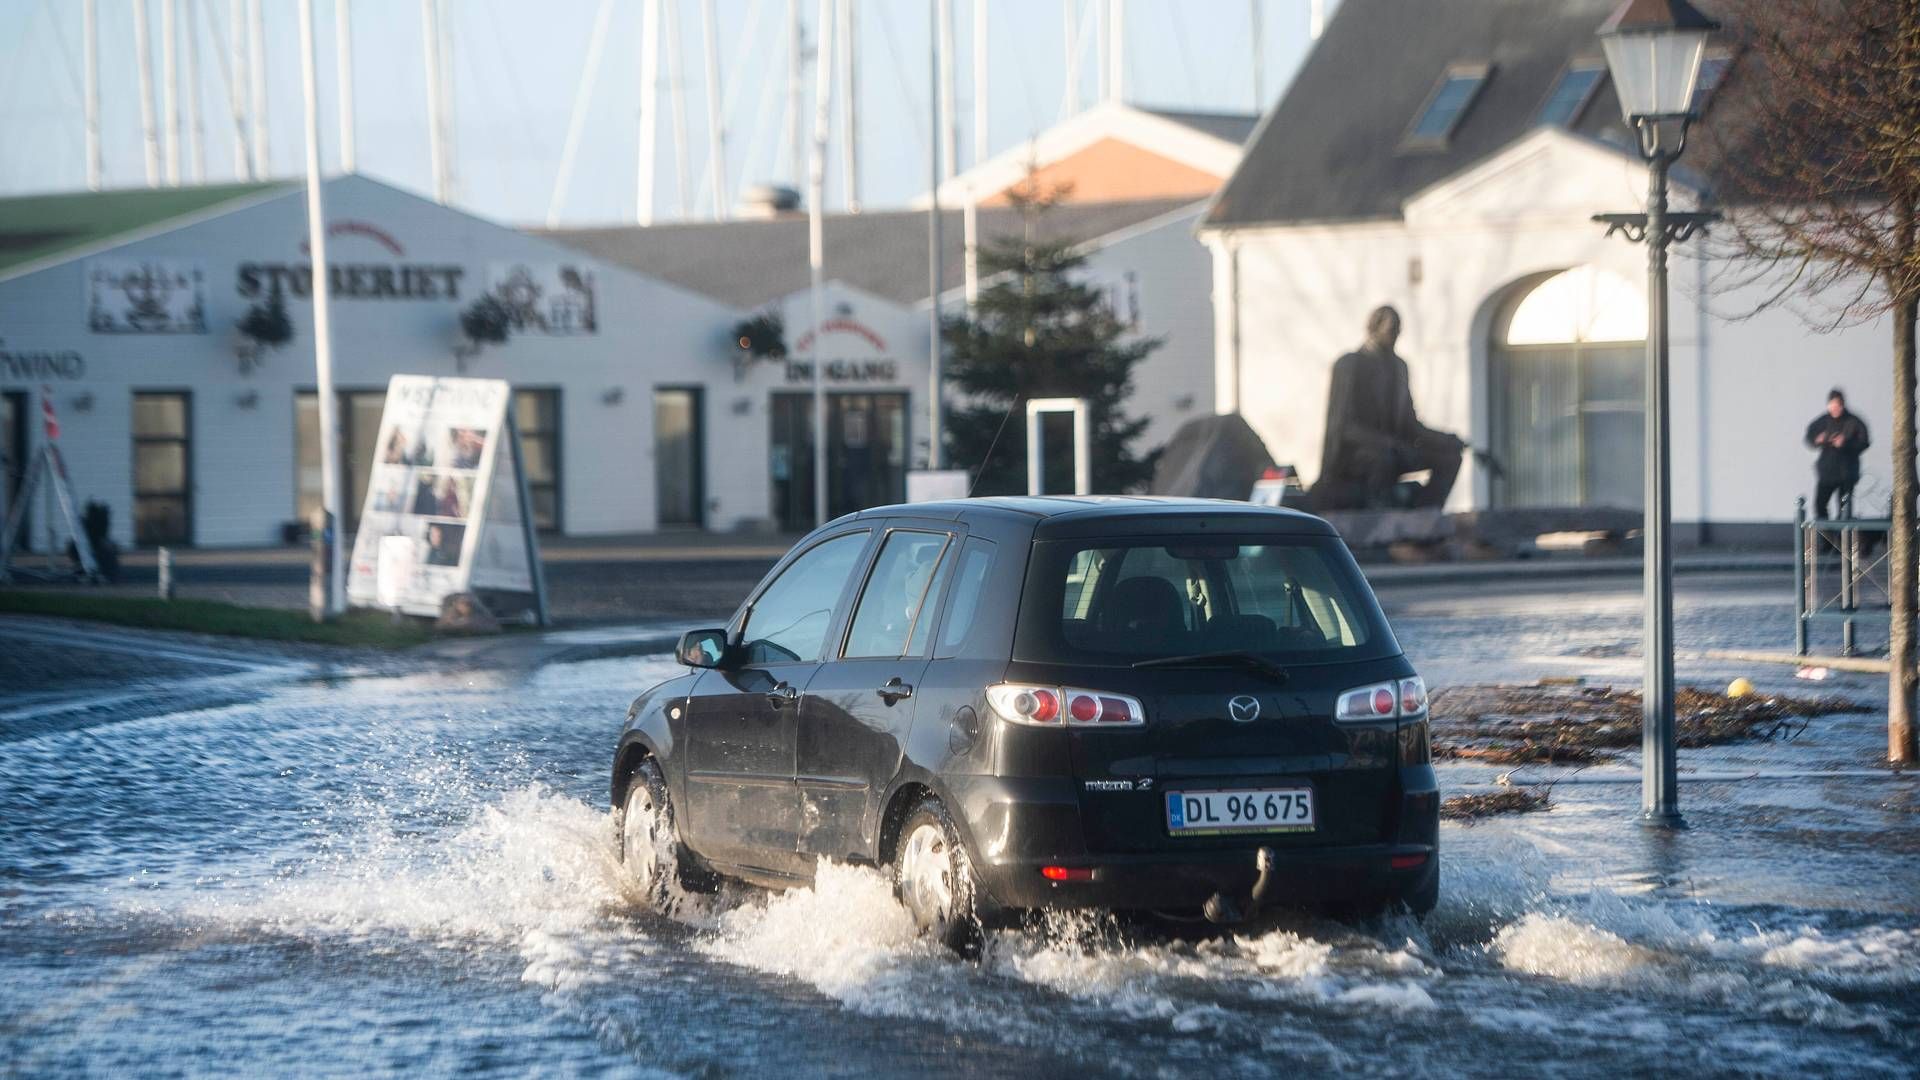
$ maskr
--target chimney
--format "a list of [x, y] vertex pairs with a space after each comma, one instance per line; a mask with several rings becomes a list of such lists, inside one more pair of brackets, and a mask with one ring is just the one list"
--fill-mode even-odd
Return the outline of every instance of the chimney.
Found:
[[801, 199], [798, 191], [790, 187], [773, 184], [759, 184], [746, 187], [736, 213], [737, 218], [762, 220], [795, 217], [801, 213]]

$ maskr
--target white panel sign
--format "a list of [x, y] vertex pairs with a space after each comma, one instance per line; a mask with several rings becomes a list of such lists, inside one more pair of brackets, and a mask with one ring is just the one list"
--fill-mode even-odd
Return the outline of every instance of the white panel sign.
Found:
[[[478, 587], [531, 592], [528, 556], [522, 536], [507, 424], [511, 390], [506, 381], [402, 375], [391, 379], [376, 448], [377, 455], [349, 567], [348, 592], [352, 604], [396, 608], [412, 614], [438, 616], [444, 597]], [[397, 548], [408, 543], [412, 558]]]
[[963, 499], [969, 497], [970, 475], [966, 470], [910, 470], [906, 477], [906, 502], [913, 503]]
[[87, 263], [88, 327], [95, 333], [166, 334], [207, 333], [204, 297], [204, 275], [199, 264], [187, 260], [160, 258], [99, 258]]
[[489, 267], [487, 289], [508, 311], [513, 332], [558, 335], [592, 334], [597, 332], [596, 298], [592, 273], [576, 264], [491, 263]]

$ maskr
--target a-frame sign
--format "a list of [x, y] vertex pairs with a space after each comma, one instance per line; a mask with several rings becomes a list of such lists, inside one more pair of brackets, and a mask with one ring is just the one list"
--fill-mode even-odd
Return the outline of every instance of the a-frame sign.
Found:
[[349, 604], [436, 617], [446, 596], [478, 589], [531, 594], [532, 609], [540, 625], [547, 625], [546, 597], [537, 536], [532, 524], [510, 385], [502, 380], [399, 375], [391, 378], [364, 504], [349, 563], [347, 589]]

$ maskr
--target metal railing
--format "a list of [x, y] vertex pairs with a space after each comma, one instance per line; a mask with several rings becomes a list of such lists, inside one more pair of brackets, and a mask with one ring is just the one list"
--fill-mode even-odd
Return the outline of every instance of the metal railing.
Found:
[[[1842, 635], [1841, 656], [1856, 654], [1856, 623], [1863, 618], [1886, 619], [1891, 611], [1887, 536], [1891, 528], [1891, 520], [1851, 518], [1851, 500], [1841, 499], [1837, 519], [1809, 519], [1806, 496], [1800, 496], [1796, 505], [1795, 654], [1808, 656], [1810, 629], [1818, 622], [1840, 622]], [[1838, 575], [1832, 584], [1827, 584], [1826, 570]]]

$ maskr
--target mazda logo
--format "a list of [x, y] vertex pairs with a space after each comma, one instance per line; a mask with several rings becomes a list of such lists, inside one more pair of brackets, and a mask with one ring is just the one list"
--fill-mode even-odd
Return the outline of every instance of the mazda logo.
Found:
[[1260, 710], [1260, 704], [1257, 698], [1250, 695], [1239, 695], [1230, 699], [1228, 703], [1229, 712], [1232, 719], [1239, 722], [1251, 722], [1259, 716]]

